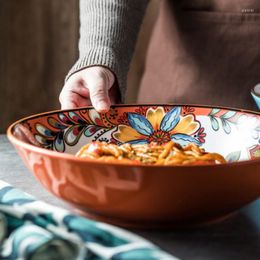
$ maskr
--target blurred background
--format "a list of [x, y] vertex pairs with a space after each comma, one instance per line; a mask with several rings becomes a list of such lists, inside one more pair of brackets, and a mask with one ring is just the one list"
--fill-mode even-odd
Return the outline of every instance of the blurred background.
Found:
[[[79, 21], [79, 0], [0, 0], [0, 104], [1, 112], [0, 121], [0, 133], [4, 133], [9, 124], [21, 118], [32, 114], [60, 108], [58, 97], [67, 73], [77, 59], [78, 55]], [[151, 35], [152, 29], [158, 13], [158, 4], [159, 0], [152, 0], [148, 7], [139, 36], [136, 48], [129, 72], [127, 86], [128, 84], [127, 102], [131, 103], [135, 103], [140, 80], [144, 69], [144, 62], [148, 43]]]

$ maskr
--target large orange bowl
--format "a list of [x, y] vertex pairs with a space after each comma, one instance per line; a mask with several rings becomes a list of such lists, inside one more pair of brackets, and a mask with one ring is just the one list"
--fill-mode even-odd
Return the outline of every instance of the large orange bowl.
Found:
[[[186, 105], [120, 105], [112, 107], [108, 113], [99, 114], [91, 107], [69, 110], [60, 110], [34, 115], [16, 122], [8, 128], [8, 137], [15, 147], [27, 166], [45, 188], [58, 197], [71, 204], [73, 208], [98, 219], [120, 225], [143, 227], [164, 227], [207, 223], [221, 218], [237, 210], [260, 196], [260, 114], [256, 112], [217, 107]], [[227, 160], [228, 164], [185, 166], [166, 166], [130, 165], [114, 163], [105, 163], [78, 158], [74, 156], [81, 146], [94, 140], [104, 141], [117, 144], [128, 143], [148, 143], [154, 141], [162, 143], [172, 140], [183, 145], [193, 142], [210, 152], [217, 152], [223, 155]]]

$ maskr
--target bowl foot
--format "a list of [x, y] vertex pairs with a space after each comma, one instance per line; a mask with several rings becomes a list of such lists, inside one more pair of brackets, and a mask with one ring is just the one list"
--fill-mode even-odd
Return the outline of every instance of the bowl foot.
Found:
[[172, 228], [170, 229], [187, 228], [196, 228], [216, 224], [225, 220], [237, 213], [235, 212], [229, 213], [205, 219], [201, 219], [185, 221], [161, 222], [138, 221], [133, 221], [125, 219], [121, 219], [105, 215], [99, 214], [95, 212], [87, 211], [77, 208], [71, 208], [74, 212], [92, 220], [102, 222], [113, 225], [118, 226], [125, 228], [142, 229], [167, 229]]

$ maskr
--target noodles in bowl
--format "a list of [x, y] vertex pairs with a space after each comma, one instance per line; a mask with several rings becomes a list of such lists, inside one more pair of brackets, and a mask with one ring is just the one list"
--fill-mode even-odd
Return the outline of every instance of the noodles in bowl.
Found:
[[80, 149], [76, 155], [77, 157], [81, 158], [85, 158], [97, 160], [107, 162], [118, 162], [130, 164], [138, 164], [161, 165], [196, 165], [215, 164], [226, 163], [224, 157], [217, 153], [211, 153], [205, 152], [203, 148], [201, 148], [195, 144], [191, 143], [184, 147], [177, 143], [171, 141], [167, 143], [162, 145], [154, 143], [146, 144], [132, 144], [127, 143], [120, 146], [114, 144], [110, 144], [103, 142], [94, 142], [87, 144]]

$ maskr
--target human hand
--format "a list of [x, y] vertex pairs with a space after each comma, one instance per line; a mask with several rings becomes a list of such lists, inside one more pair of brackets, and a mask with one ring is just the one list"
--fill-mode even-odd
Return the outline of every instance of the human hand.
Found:
[[98, 112], [106, 112], [109, 110], [111, 103], [116, 103], [119, 94], [117, 90], [115, 91], [112, 87], [115, 81], [115, 77], [113, 73], [108, 69], [100, 66], [92, 66], [94, 67], [89, 67], [75, 73], [68, 79], [63, 88], [60, 94], [59, 99], [62, 109], [67, 109], [74, 108], [91, 105], [91, 103]]

